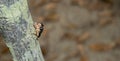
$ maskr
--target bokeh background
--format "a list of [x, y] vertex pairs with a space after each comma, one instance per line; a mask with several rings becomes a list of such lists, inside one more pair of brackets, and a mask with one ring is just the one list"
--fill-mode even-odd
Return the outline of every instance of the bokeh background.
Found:
[[[45, 27], [45, 29], [42, 35], [39, 40], [41, 45], [41, 47], [45, 60], [46, 61], [120, 61], [120, 0], [28, 0], [29, 8], [34, 21], [40, 22], [44, 23]], [[1, 36], [0, 38], [0, 61], [12, 61], [12, 57]]]

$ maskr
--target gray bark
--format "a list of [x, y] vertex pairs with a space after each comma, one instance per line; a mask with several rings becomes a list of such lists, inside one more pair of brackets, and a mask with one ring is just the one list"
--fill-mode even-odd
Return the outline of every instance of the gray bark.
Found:
[[30, 12], [29, 11], [27, 3], [27, 0], [0, 0], [0, 32], [2, 35], [7, 46], [8, 46], [13, 57], [13, 60], [16, 61], [44, 61], [41, 51], [40, 46], [38, 40], [36, 40], [36, 36], [33, 34], [35, 31], [34, 26], [33, 28], [33, 23]]

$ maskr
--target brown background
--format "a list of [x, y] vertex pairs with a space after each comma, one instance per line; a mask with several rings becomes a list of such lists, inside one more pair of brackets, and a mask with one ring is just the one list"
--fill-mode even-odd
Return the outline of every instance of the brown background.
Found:
[[[29, 4], [29, 7], [34, 21], [41, 22], [43, 22], [45, 26], [45, 29], [40, 39], [39, 39], [43, 53], [44, 57], [46, 61], [120, 61], [120, 24], [119, 5], [117, 5], [117, 0], [28, 0]], [[12, 58], [9, 52], [9, 50], [5, 45], [1, 36], [0, 41], [0, 61], [12, 61]]]

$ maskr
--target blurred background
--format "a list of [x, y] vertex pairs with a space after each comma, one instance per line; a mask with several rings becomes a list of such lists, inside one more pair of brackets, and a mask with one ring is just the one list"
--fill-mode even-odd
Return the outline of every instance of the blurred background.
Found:
[[[28, 0], [29, 8], [34, 21], [41, 22], [43, 22], [45, 26], [45, 29], [41, 36], [39, 40], [41, 45], [41, 47], [45, 60], [46, 61], [120, 61], [120, 0]], [[1, 37], [0, 38], [0, 61], [12, 61], [12, 57], [9, 51]]]

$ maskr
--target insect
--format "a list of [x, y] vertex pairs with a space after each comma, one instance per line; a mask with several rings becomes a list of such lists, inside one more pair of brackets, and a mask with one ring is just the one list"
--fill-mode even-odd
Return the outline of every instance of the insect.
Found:
[[44, 27], [43, 23], [39, 23], [35, 22], [33, 26], [34, 26], [36, 34], [35, 32], [35, 34], [37, 37], [37, 39], [40, 37], [44, 29]]

